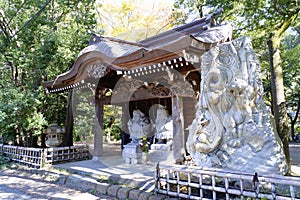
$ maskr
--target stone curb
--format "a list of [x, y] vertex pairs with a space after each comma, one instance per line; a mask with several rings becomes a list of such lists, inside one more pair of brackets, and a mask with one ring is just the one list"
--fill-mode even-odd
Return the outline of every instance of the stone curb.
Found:
[[109, 196], [116, 197], [117, 199], [124, 200], [130, 199], [131, 200], [157, 200], [170, 199], [166, 196], [162, 195], [158, 195], [153, 192], [148, 192], [134, 188], [119, 185], [99, 182], [96, 179], [76, 174], [75, 176], [74, 174], [67, 177], [65, 182], [65, 186], [72, 188], [81, 189], [85, 191], [95, 191], [100, 194], [108, 195]]
[[[136, 187], [141, 188], [143, 187], [145, 183], [142, 181], [129, 179], [127, 178], [122, 178], [118, 176], [114, 176], [102, 175], [103, 177], [107, 178], [109, 182], [121, 185], [126, 185], [130, 187]], [[83, 172], [75, 169], [67, 169], [67, 171], [71, 174], [79, 174], [83, 175], [90, 176], [91, 174], [87, 172]], [[64, 169], [56, 166], [52, 166], [53, 169], [62, 170], [66, 170]], [[146, 188], [145, 189], [146, 191]]]
[[39, 180], [42, 177], [45, 181], [54, 183], [74, 189], [79, 189], [87, 192], [89, 191], [93, 193], [107, 195], [122, 200], [128, 200], [126, 199], [135, 200], [158, 200], [171, 199], [167, 196], [159, 194], [155, 194], [154, 192], [148, 192], [137, 188], [122, 186], [124, 185], [117, 185], [120, 183], [111, 183], [103, 182], [99, 179], [94, 178], [90, 176], [82, 174], [68, 174], [70, 175], [60, 173], [52, 172], [47, 170], [41, 169], [22, 169], [16, 168], [14, 169], [7, 169], [7, 172], [13, 174], [13, 171], [17, 171], [18, 175], [25, 176], [30, 176], [34, 174], [39, 176]]

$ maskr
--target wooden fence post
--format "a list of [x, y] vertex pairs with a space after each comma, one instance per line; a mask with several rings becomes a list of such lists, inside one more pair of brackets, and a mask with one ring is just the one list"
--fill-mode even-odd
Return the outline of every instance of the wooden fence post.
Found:
[[43, 168], [45, 166], [46, 162], [45, 158], [46, 159], [45, 153], [45, 149], [44, 147], [41, 151], [41, 155], [40, 160], [41, 158], [40, 163], [40, 168]]

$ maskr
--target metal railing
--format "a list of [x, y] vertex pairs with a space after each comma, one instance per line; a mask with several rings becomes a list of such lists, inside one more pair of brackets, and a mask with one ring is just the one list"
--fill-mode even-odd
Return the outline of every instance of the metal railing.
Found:
[[225, 200], [234, 199], [246, 199], [253, 198], [257, 199], [300, 200], [300, 177], [280, 176], [264, 176], [259, 173], [256, 177], [254, 174], [240, 173], [229, 171], [224, 171], [216, 169], [202, 169], [195, 167], [180, 165], [164, 165], [160, 166], [158, 163], [156, 171], [155, 190], [157, 193], [164, 194], [169, 196], [187, 199], [227, 199]]

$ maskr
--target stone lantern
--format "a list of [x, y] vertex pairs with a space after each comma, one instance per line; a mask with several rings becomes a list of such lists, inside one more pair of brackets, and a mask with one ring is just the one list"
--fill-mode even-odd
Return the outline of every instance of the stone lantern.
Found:
[[55, 123], [53, 123], [47, 128], [45, 133], [46, 137], [45, 143], [47, 147], [56, 147], [60, 145], [62, 143], [63, 139], [62, 139], [63, 137], [64, 129], [59, 126]]

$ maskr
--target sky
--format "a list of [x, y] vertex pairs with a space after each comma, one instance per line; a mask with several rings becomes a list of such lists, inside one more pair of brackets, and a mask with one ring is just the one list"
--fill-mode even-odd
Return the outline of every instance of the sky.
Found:
[[[170, 5], [171, 8], [175, 0], [130, 0], [132, 1], [136, 1], [138, 6], [141, 8], [152, 8], [153, 6], [166, 5]], [[127, 0], [98, 0], [98, 2], [104, 5], [108, 3], [110, 4], [114, 3], [116, 4], [120, 4], [124, 1], [129, 1]]]
[[[169, 28], [168, 24], [170, 23], [169, 18], [171, 14], [174, 0], [113, 0], [98, 0], [97, 2], [102, 6], [98, 8], [99, 24], [99, 30], [104, 30], [104, 36], [111, 36], [131, 41], [135, 41], [135, 35], [142, 35], [137, 37], [138, 39], [144, 38], [163, 31], [165, 31]], [[121, 7], [123, 1], [135, 8], [131, 16], [125, 14], [123, 17], [122, 13], [118, 14], [114, 11], [108, 12], [113, 7]], [[156, 31], [160, 30], [159, 32]]]

